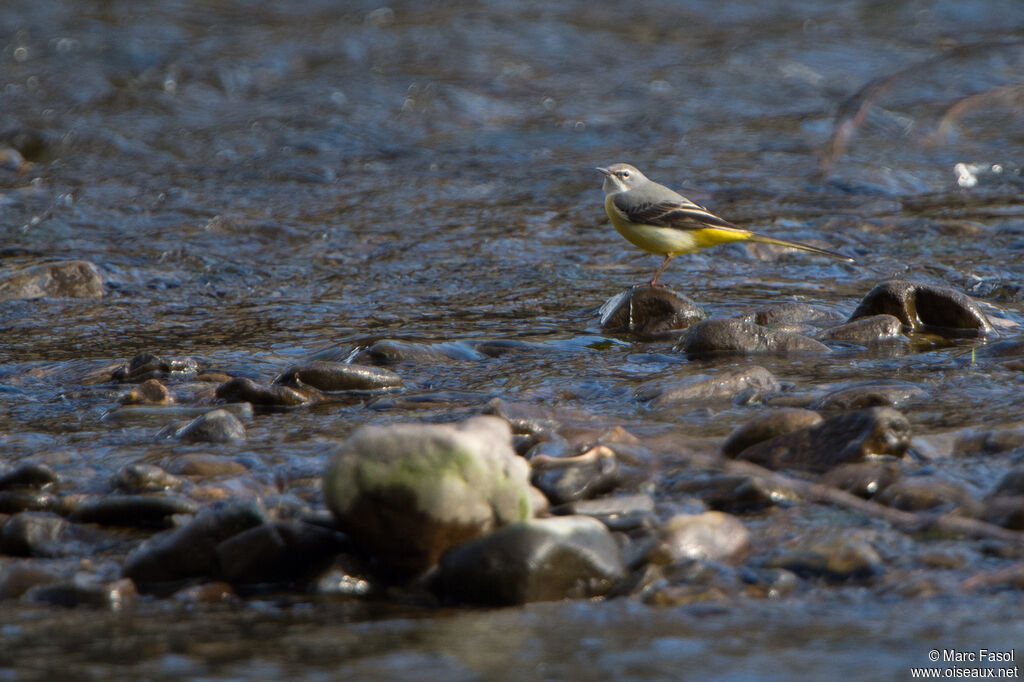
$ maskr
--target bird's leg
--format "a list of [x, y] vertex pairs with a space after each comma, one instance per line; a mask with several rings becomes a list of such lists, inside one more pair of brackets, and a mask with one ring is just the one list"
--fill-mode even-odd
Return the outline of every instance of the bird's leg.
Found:
[[649, 285], [653, 287], [658, 286], [657, 281], [659, 277], [666, 268], [670, 261], [675, 257], [672, 255], [666, 255], [665, 259], [659, 267], [651, 280], [650, 279]]

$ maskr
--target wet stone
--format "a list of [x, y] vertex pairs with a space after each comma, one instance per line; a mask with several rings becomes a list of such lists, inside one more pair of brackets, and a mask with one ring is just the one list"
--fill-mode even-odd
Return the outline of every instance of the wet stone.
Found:
[[745, 513], [759, 510], [775, 504], [774, 492], [759, 480], [746, 476], [731, 474], [711, 474], [696, 478], [677, 481], [670, 486], [671, 492], [691, 495], [699, 499], [712, 509], [737, 513]]
[[657, 409], [675, 405], [727, 400], [744, 404], [756, 401], [760, 398], [778, 392], [781, 388], [779, 382], [767, 369], [756, 365], [722, 370], [710, 376], [692, 377], [671, 384], [661, 380], [639, 386], [636, 396], [642, 400], [650, 400], [650, 407]]
[[743, 321], [766, 327], [781, 327], [785, 328], [800, 327], [813, 320], [836, 319], [836, 315], [827, 311], [821, 310], [808, 303], [797, 301], [792, 301], [784, 303], [777, 304], [754, 311], [739, 318]]
[[313, 361], [290, 367], [273, 381], [277, 384], [298, 387], [309, 386], [324, 392], [345, 391], [368, 391], [400, 387], [404, 385], [400, 375], [379, 367], [323, 361]]
[[207, 454], [185, 454], [172, 458], [166, 465], [166, 470], [171, 474], [182, 476], [190, 476], [202, 478], [208, 478], [226, 476], [237, 476], [245, 473], [249, 470], [247, 466], [240, 462], [220, 456]]
[[279, 521], [260, 525], [234, 535], [218, 544], [216, 552], [221, 578], [234, 585], [277, 584], [304, 584], [315, 579], [329, 568], [335, 556], [349, 547], [345, 536], [328, 528], [296, 521]]
[[169, 405], [174, 403], [174, 400], [167, 388], [158, 379], [152, 378], [144, 381], [124, 394], [119, 399], [119, 403], [127, 405], [137, 404], [156, 405]]
[[1012, 494], [1005, 493], [994, 495], [985, 501], [982, 517], [987, 522], [1014, 530], [1024, 530], [1024, 494]]
[[589, 516], [600, 521], [613, 531], [628, 531], [643, 527], [653, 527], [656, 521], [654, 499], [648, 494], [635, 494], [576, 501], [553, 508], [550, 512], [556, 515], [580, 515]]
[[242, 377], [236, 377], [218, 387], [216, 391], [216, 398], [229, 402], [247, 402], [257, 406], [270, 407], [294, 407], [308, 404], [313, 402], [313, 398], [305, 392], [283, 385], [262, 386], [251, 379]]
[[423, 344], [392, 340], [381, 340], [362, 350], [356, 355], [355, 360], [376, 365], [390, 365], [408, 363], [430, 363], [454, 361], [482, 361], [488, 357], [465, 343], [457, 342], [447, 342], [431, 344]]
[[141, 383], [151, 379], [159, 379], [176, 373], [181, 374], [189, 374], [198, 371], [198, 364], [192, 358], [178, 359], [165, 359], [146, 351], [135, 356], [127, 363], [114, 370], [111, 377], [115, 381], [121, 383]]
[[840, 489], [866, 499], [872, 497], [899, 479], [902, 473], [902, 467], [895, 462], [873, 461], [867, 461], [841, 465], [824, 474], [818, 479], [819, 483]]
[[[953, 445], [953, 454], [957, 456], [990, 455], [1015, 450], [1024, 446], [1024, 427], [1019, 425], [1001, 428], [974, 430], [961, 434]], [[1004, 481], [1011, 481], [1011, 476], [1016, 477], [1018, 469], [1010, 471]], [[1019, 474], [1024, 482], [1024, 470]]]
[[80, 574], [72, 580], [52, 583], [31, 588], [25, 593], [25, 599], [71, 608], [84, 606], [104, 608], [111, 610], [120, 610], [133, 601], [136, 595], [135, 585], [129, 580], [104, 581], [98, 577]]
[[818, 424], [787, 433], [756, 444], [742, 451], [737, 457], [773, 469], [795, 469], [816, 473], [823, 473], [839, 465], [863, 460], [870, 456], [886, 455], [901, 458], [909, 445], [911, 427], [905, 416], [890, 407], [877, 407], [843, 413], [829, 418]]
[[1006, 473], [993, 490], [991, 496], [1008, 495], [1024, 495], [1024, 466], [1015, 466]]
[[245, 428], [241, 421], [227, 410], [215, 409], [200, 416], [174, 432], [174, 437], [179, 440], [187, 442], [198, 442], [223, 443], [245, 439]]
[[112, 481], [115, 487], [130, 493], [138, 493], [157, 492], [167, 490], [179, 490], [183, 485], [183, 481], [179, 478], [168, 473], [158, 466], [142, 463], [136, 463], [121, 468], [114, 476]]
[[617, 294], [604, 303], [600, 310], [600, 321], [601, 329], [606, 332], [625, 332], [633, 334], [642, 339], [660, 338], [683, 329], [706, 317], [704, 310], [694, 301], [663, 287], [652, 287], [648, 285], [637, 285]]
[[41, 566], [40, 562], [29, 560], [15, 562], [5, 561], [0, 572], [0, 601], [19, 598], [31, 588], [60, 581], [62, 577]]
[[737, 517], [718, 511], [711, 511], [698, 514], [680, 514], [672, 517], [662, 525], [658, 532], [658, 543], [648, 556], [653, 563], [668, 564], [691, 560], [714, 560], [737, 564], [745, 558], [750, 548], [750, 533]]
[[886, 314], [879, 314], [860, 318], [840, 325], [823, 330], [816, 335], [817, 339], [824, 342], [838, 342], [854, 344], [862, 346], [869, 346], [886, 341], [903, 338], [903, 326], [899, 318]]
[[41, 463], [25, 463], [0, 474], [0, 491], [9, 489], [26, 487], [43, 489], [53, 486], [58, 482], [58, 478], [54, 470], [48, 465]]
[[13, 488], [6, 490], [0, 490], [0, 513], [13, 514], [24, 511], [49, 511], [57, 509], [60, 500], [52, 493], [31, 488]]
[[202, 510], [192, 521], [180, 528], [162, 533], [151, 538], [131, 552], [126, 559], [122, 573], [144, 588], [162, 583], [170, 583], [195, 578], [217, 576], [220, 571], [216, 546], [233, 536], [267, 522], [265, 510], [254, 501], [228, 501], [215, 504]]
[[817, 424], [822, 421], [821, 415], [813, 410], [797, 408], [781, 408], [772, 410], [765, 414], [750, 420], [733, 431], [723, 444], [721, 450], [723, 454], [729, 457], [734, 457], [751, 445], [773, 438], [779, 435]]
[[967, 489], [961, 485], [932, 476], [906, 476], [884, 488], [873, 500], [880, 503], [898, 509], [911, 512], [926, 511], [940, 511], [967, 517], [978, 517], [982, 512], [982, 504], [973, 497]]
[[198, 509], [198, 505], [188, 498], [169, 495], [109, 495], [102, 497], [89, 499], [77, 505], [70, 513], [71, 520], [83, 523], [94, 523], [102, 525], [144, 527], [168, 527], [171, 523], [171, 517], [181, 514], [194, 514]]
[[715, 318], [696, 323], [687, 330], [674, 348], [674, 350], [693, 355], [722, 352], [754, 354], [765, 353], [829, 353], [828, 347], [817, 341], [801, 334], [774, 330], [742, 320]]
[[802, 577], [819, 577], [838, 581], [866, 579], [883, 573], [885, 569], [883, 560], [872, 544], [859, 537], [842, 537], [838, 538], [806, 541], [799, 547], [783, 551], [765, 562], [765, 567], [788, 570]]
[[578, 500], [592, 498], [611, 491], [622, 482], [623, 476], [618, 460], [613, 451], [607, 448], [594, 448], [595, 456], [579, 458], [568, 457], [560, 458], [547, 456], [539, 457], [534, 453], [543, 452], [543, 443], [526, 455], [531, 462], [531, 484], [544, 493], [552, 504], [559, 505]]
[[23, 512], [11, 516], [0, 528], [0, 553], [15, 556], [53, 557], [62, 555], [60, 538], [68, 526], [68, 522], [57, 514], [40, 512]]
[[869, 381], [846, 386], [830, 392], [814, 401], [809, 408], [816, 410], [847, 410], [883, 406], [900, 408], [913, 401], [927, 395], [924, 389], [914, 384], [900, 381]]
[[73, 260], [33, 266], [0, 275], [0, 300], [8, 300], [42, 298], [98, 298], [104, 296], [103, 281], [96, 266], [91, 261]]
[[432, 566], [446, 549], [502, 525], [532, 517], [528, 464], [513, 451], [508, 422], [485, 415], [454, 424], [399, 424], [387, 426], [362, 426], [332, 454], [323, 482], [325, 499], [343, 531], [379, 561], [382, 569], [398, 577], [410, 577]]
[[967, 295], [952, 289], [924, 283], [919, 283], [902, 280], [888, 280], [877, 285], [865, 296], [851, 316], [850, 321], [879, 314], [891, 315], [899, 319], [902, 324], [916, 331], [944, 332], [955, 336], [987, 334], [995, 330], [978, 305]]
[[564, 516], [519, 522], [504, 526], [487, 535], [452, 548], [441, 557], [438, 582], [443, 596], [453, 602], [498, 606], [522, 604], [530, 602], [593, 598], [609, 593], [626, 575], [618, 545], [606, 527], [597, 520], [583, 516]]

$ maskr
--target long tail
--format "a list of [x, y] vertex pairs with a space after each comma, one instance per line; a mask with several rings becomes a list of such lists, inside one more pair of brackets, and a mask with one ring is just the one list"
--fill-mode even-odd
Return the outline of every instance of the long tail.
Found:
[[834, 258], [850, 262], [856, 262], [853, 258], [841, 254], [798, 242], [790, 241], [769, 237], [755, 233], [750, 233], [748, 241], [770, 244], [802, 250], [828, 256]]

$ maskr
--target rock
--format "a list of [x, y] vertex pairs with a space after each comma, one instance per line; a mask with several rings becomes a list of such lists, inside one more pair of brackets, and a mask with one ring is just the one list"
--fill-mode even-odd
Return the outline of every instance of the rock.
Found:
[[612, 531], [628, 531], [643, 527], [652, 528], [656, 522], [654, 498], [646, 494], [628, 495], [576, 501], [553, 508], [551, 512], [556, 515], [580, 515], [592, 517], [602, 522]]
[[168, 473], [158, 466], [142, 463], [136, 463], [121, 468], [114, 476], [112, 481], [115, 487], [130, 493], [139, 493], [158, 492], [166, 490], [177, 490], [183, 487], [184, 482], [179, 478]]
[[96, 298], [104, 296], [103, 281], [96, 266], [91, 262], [79, 260], [71, 260], [28, 267], [0, 276], [0, 301], [21, 299], [44, 298]]
[[600, 310], [600, 321], [601, 329], [606, 332], [625, 332], [633, 334], [643, 339], [650, 339], [662, 337], [683, 329], [704, 318], [706, 314], [696, 302], [664, 287], [652, 287], [648, 285], [639, 285], [630, 288], [614, 296], [604, 303]]
[[61, 536], [67, 528], [68, 522], [56, 514], [35, 512], [23, 512], [11, 516], [0, 528], [0, 553], [15, 556], [55, 557], [60, 556], [62, 547], [59, 541]]
[[878, 284], [867, 294], [850, 317], [850, 322], [874, 315], [885, 314], [895, 316], [905, 326], [915, 331], [928, 331], [936, 333], [945, 333], [958, 336], [993, 333], [994, 328], [976, 303], [963, 293], [948, 288], [902, 280], [888, 280]]
[[801, 546], [784, 551], [765, 562], [765, 567], [785, 569], [803, 577], [822, 577], [839, 581], [869, 578], [884, 572], [884, 562], [875, 548], [864, 539], [854, 536], [828, 539], [811, 539], [804, 542]]
[[1024, 495], [1024, 466], [1015, 466], [1007, 472], [993, 490], [990, 496], [1011, 495]]
[[24, 599], [72, 608], [82, 606], [99, 607], [115, 611], [120, 610], [132, 602], [136, 594], [135, 585], [129, 580], [103, 581], [100, 577], [83, 574], [77, 574], [73, 580], [52, 583], [33, 587], [26, 592]]
[[509, 423], [495, 417], [480, 416], [455, 424], [403, 424], [361, 427], [334, 451], [323, 480], [325, 500], [342, 528], [358, 545], [372, 552], [385, 568], [399, 576], [411, 576], [432, 566], [446, 549], [508, 523], [528, 519], [532, 514], [528, 464], [512, 450]]
[[673, 349], [693, 355], [708, 353], [725, 352], [753, 354], [762, 353], [788, 353], [792, 352], [829, 353], [828, 347], [815, 340], [803, 335], [790, 332], [772, 330], [755, 324], [736, 319], [715, 318], [696, 323], [687, 330]]
[[538, 441], [554, 437], [561, 428], [561, 423], [555, 416], [549, 407], [525, 403], [510, 402], [499, 398], [494, 398], [487, 404], [486, 413], [496, 415], [509, 423], [514, 433], [529, 435], [534, 441]]
[[[622, 482], [623, 476], [617, 458], [611, 449], [599, 446], [591, 451], [594, 457], [565, 457], [537, 456], [538, 448], [534, 448], [526, 457], [531, 463], [531, 484], [544, 493], [550, 503], [558, 505], [587, 498], [591, 498], [611, 491]], [[547, 443], [542, 443], [537, 447], [541, 448]]]
[[836, 315], [827, 311], [820, 310], [807, 303], [798, 301], [790, 301], [760, 309], [739, 318], [743, 321], [766, 327], [781, 327], [788, 328], [801, 326], [812, 320], [829, 319], [836, 319]]
[[689, 403], [702, 403], [727, 400], [744, 403], [754, 402], [756, 398], [779, 391], [781, 387], [778, 381], [767, 369], [756, 365], [726, 369], [710, 376], [688, 377], [684, 380], [666, 384], [663, 380], [642, 384], [637, 390], [637, 397], [643, 400], [649, 400], [651, 408], [660, 408]]
[[1024, 494], [997, 494], [985, 501], [981, 517], [989, 523], [1015, 530], [1024, 530]]
[[120, 383], [127, 383], [131, 382], [140, 383], [152, 379], [158, 379], [174, 374], [188, 374], [195, 373], [198, 369], [198, 365], [193, 358], [177, 359], [165, 359], [146, 351], [135, 356], [129, 362], [122, 365], [113, 371], [112, 376], [113, 380]]
[[158, 379], [152, 378], [144, 381], [130, 390], [119, 398], [119, 402], [126, 405], [133, 404], [162, 405], [170, 405], [174, 403], [174, 400], [167, 388]]
[[334, 557], [348, 546], [344, 535], [326, 528], [296, 521], [277, 521], [256, 526], [231, 536], [217, 545], [216, 554], [221, 578], [234, 585], [273, 584], [303, 584], [312, 580], [329, 568]]
[[[991, 455], [1014, 450], [1024, 446], [1024, 427], [1016, 425], [1007, 427], [988, 429], [970, 430], [960, 434], [953, 446], [953, 455], [960, 456]], [[1017, 476], [1018, 468], [1010, 471], [1004, 481], [1009, 481], [1011, 474]], [[1020, 470], [1021, 478], [1024, 482], [1024, 470]]]
[[[134, 405], [118, 407], [107, 412], [100, 418], [102, 422], [119, 426], [137, 425], [142, 426], [149, 426], [155, 424], [164, 424], [170, 421], [192, 420], [209, 412], [213, 409], [226, 410], [243, 422], [251, 421], [253, 414], [253, 406], [248, 402], [218, 404], [215, 409], [208, 406], [188, 406], [172, 405], [164, 406], [142, 405]], [[173, 429], [169, 429], [167, 435], [173, 435]]]
[[583, 516], [565, 516], [519, 522], [504, 526], [485, 536], [459, 545], [451, 549], [441, 558], [438, 582], [445, 598], [455, 602], [499, 606], [575, 598], [592, 598], [606, 594], [625, 577], [625, 570], [617, 543], [604, 525], [592, 518]]
[[0, 572], [0, 601], [18, 598], [30, 589], [37, 586], [61, 581], [61, 576], [57, 575], [41, 566], [39, 562], [31, 560], [16, 561], [5, 561]]
[[294, 407], [308, 404], [314, 401], [310, 394], [283, 385], [261, 386], [251, 379], [240, 377], [236, 377], [218, 387], [216, 391], [216, 397], [227, 402], [246, 402], [256, 405], [267, 407]]
[[55, 485], [58, 481], [57, 475], [51, 467], [41, 463], [26, 463], [4, 472], [0, 476], [0, 490], [5, 490], [17, 488], [30, 488], [45, 489]]
[[710, 511], [699, 514], [678, 514], [666, 521], [658, 531], [658, 543], [648, 557], [653, 563], [668, 564], [692, 560], [712, 560], [738, 564], [745, 558], [750, 548], [750, 533], [741, 521], [735, 517], [718, 511]]
[[752, 445], [775, 437], [779, 435], [817, 424], [822, 421], [822, 416], [813, 410], [797, 408], [782, 408], [772, 410], [747, 422], [733, 431], [723, 444], [721, 450], [723, 454], [729, 457], [735, 457], [746, 448]]
[[461, 342], [447, 342], [431, 344], [423, 344], [392, 340], [382, 340], [359, 352], [355, 357], [356, 362], [366, 362], [376, 365], [390, 365], [406, 363], [433, 363], [441, 361], [476, 361], [485, 360], [487, 356], [475, 350], [471, 346]]
[[227, 410], [219, 409], [214, 409], [200, 416], [174, 432], [174, 438], [187, 442], [198, 442], [221, 443], [245, 439], [245, 428], [241, 421]]
[[194, 514], [198, 509], [198, 505], [188, 498], [170, 495], [109, 495], [101, 497], [88, 499], [76, 506], [70, 513], [71, 520], [82, 523], [96, 523], [102, 525], [148, 527], [165, 527], [170, 525], [172, 516], [183, 514]]
[[0, 490], [0, 514], [14, 514], [25, 511], [47, 511], [54, 510], [60, 505], [57, 497], [51, 493], [31, 488], [13, 488], [6, 490]]
[[860, 461], [871, 455], [885, 455], [901, 457], [909, 445], [910, 426], [905, 416], [890, 407], [876, 407], [843, 413], [827, 419], [821, 423], [778, 436], [756, 444], [742, 451], [736, 458], [749, 461], [774, 469], [795, 469], [817, 473], [823, 473], [841, 464]]
[[247, 473], [250, 469], [243, 463], [227, 458], [214, 455], [195, 453], [190, 453], [175, 457], [165, 464], [169, 473], [181, 476], [193, 476], [203, 478], [208, 478], [226, 476], [236, 476]]
[[899, 479], [902, 473], [902, 468], [898, 463], [879, 461], [867, 461], [841, 465], [827, 472], [818, 479], [819, 483], [840, 489], [866, 499], [870, 498]]
[[192, 578], [213, 577], [220, 573], [217, 545], [237, 534], [267, 522], [266, 513], [260, 505], [251, 501], [233, 501], [215, 504], [202, 510], [192, 521], [183, 527], [154, 536], [132, 551], [126, 559], [122, 573], [146, 589], [161, 583], [170, 583]]
[[870, 346], [885, 341], [904, 338], [902, 332], [903, 326], [899, 318], [886, 314], [879, 314], [860, 318], [840, 325], [823, 330], [816, 335], [817, 339], [824, 342], [840, 342], [854, 344], [862, 346]]
[[773, 505], [779, 497], [760, 480], [746, 476], [730, 474], [713, 474], [676, 481], [670, 487], [671, 492], [695, 496], [713, 509], [738, 513], [753, 512]]
[[825, 410], [834, 409], [847, 410], [881, 406], [899, 408], [916, 399], [926, 395], [925, 390], [915, 384], [899, 381], [867, 381], [845, 386], [830, 392], [814, 401], [809, 408], [816, 410]]
[[967, 517], [978, 517], [982, 512], [982, 505], [961, 485], [932, 476], [906, 476], [892, 483], [875, 496], [874, 500], [882, 504], [901, 510], [914, 512], [921, 511], [941, 511]]
[[404, 385], [400, 375], [385, 369], [371, 366], [355, 365], [338, 362], [314, 361], [304, 364], [291, 366], [275, 379], [273, 383], [301, 388], [307, 385], [324, 392], [346, 391], [368, 391], [400, 387]]

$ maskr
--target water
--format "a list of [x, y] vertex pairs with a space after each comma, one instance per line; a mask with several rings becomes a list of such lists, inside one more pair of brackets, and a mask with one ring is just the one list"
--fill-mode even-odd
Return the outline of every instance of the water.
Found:
[[[217, 454], [247, 463], [246, 490], [293, 493], [315, 508], [322, 504], [315, 481], [329, 445], [364, 422], [450, 421], [478, 412], [494, 397], [589, 414], [595, 423], [718, 440], [756, 413], [756, 405], [652, 413], [632, 396], [637, 386], [654, 377], [712, 372], [752, 361], [690, 362], [670, 353], [671, 341], [645, 343], [601, 333], [596, 310], [608, 297], [652, 274], [659, 260], [630, 248], [606, 223], [596, 166], [626, 160], [738, 224], [852, 254], [857, 267], [788, 252], [777, 259], [731, 245], [676, 259], [662, 279], [721, 317], [796, 299], [845, 317], [875, 283], [893, 275], [952, 287], [974, 295], [1011, 339], [1023, 318], [1019, 89], [1024, 73], [1024, 7], [1014, 1], [883, 4], [860, 2], [518, 3], [447, 4], [165, 0], [148, 4], [9, 0], [0, 7], [0, 134], [31, 163], [23, 172], [0, 168], [0, 267], [79, 257], [97, 263], [107, 288], [103, 299], [10, 301], [0, 304], [0, 451], [6, 464], [43, 461], [57, 469], [67, 494], [104, 492], [118, 467], [213, 449], [153, 439], [164, 423], [115, 426], [101, 420], [123, 390], [105, 381], [114, 366], [142, 351], [197, 359], [206, 367], [268, 381], [293, 361], [316, 354], [341, 360], [382, 339], [463, 346], [455, 356], [397, 366], [410, 389], [383, 401], [256, 416], [243, 444], [216, 446]], [[74, 668], [84, 677], [364, 677], [504, 676], [508, 671], [481, 654], [500, 651], [529, 678], [719, 676], [831, 677], [837, 664], [858, 679], [903, 674], [944, 638], [993, 649], [1015, 640], [1017, 592], [898, 600], [867, 588], [847, 598], [828, 592], [775, 603], [742, 602], [701, 610], [646, 607], [631, 601], [531, 606], [522, 610], [391, 613], [397, 607], [290, 598], [187, 611], [145, 598], [121, 613], [82, 613], [7, 600], [1, 616], [6, 668], [22, 675]], [[893, 353], [837, 352], [825, 361], [780, 356], [755, 359], [796, 391], [820, 391], [862, 379], [895, 378], [925, 386], [928, 398], [907, 412], [917, 436], [1019, 423], [1020, 372], [969, 356], [978, 339], [948, 344], [915, 344]], [[950, 464], [946, 474], [984, 494], [1006, 470], [1002, 461], [988, 469]], [[866, 113], [836, 155], [822, 154], [837, 128], [861, 107]], [[958, 185], [957, 163], [980, 164], [975, 186]], [[505, 353], [480, 355], [474, 343], [521, 341]], [[83, 557], [114, 571], [117, 557]], [[149, 623], [169, 616], [181, 625], [156, 628]], [[879, 92], [861, 89], [888, 76]]]

